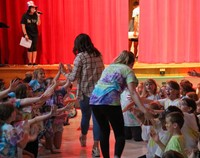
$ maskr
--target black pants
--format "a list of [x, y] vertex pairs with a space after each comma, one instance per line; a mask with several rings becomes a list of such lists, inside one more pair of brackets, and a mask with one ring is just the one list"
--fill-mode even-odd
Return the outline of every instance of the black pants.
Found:
[[125, 135], [126, 140], [132, 139], [132, 138], [136, 141], [142, 141], [141, 134], [142, 133], [141, 126], [128, 127], [126, 126], [124, 127]]
[[32, 52], [37, 51], [37, 44], [38, 36], [30, 36], [29, 34], [29, 39], [32, 40], [32, 44], [30, 48], [29, 47], [28, 52]]
[[92, 109], [95, 117], [100, 127], [101, 131], [100, 144], [102, 152], [104, 158], [110, 158], [109, 151], [109, 145], [110, 127], [110, 123], [113, 129], [116, 142], [115, 143], [115, 148], [114, 152], [115, 156], [121, 157], [125, 144], [124, 125], [123, 115], [122, 113], [121, 106], [114, 106], [104, 105], [101, 105], [97, 106], [92, 106]]
[[38, 146], [39, 142], [38, 139], [35, 140], [31, 142], [28, 142], [25, 148], [23, 149], [25, 150], [33, 154], [34, 154], [35, 158], [37, 158], [38, 152]]

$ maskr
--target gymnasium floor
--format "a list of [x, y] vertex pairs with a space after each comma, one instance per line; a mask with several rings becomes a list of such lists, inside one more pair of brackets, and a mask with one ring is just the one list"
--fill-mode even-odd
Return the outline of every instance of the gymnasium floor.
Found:
[[[39, 148], [39, 154], [38, 158], [53, 158], [57, 157], [66, 158], [90, 158], [92, 157], [91, 152], [93, 143], [92, 134], [92, 130], [89, 130], [89, 132], [87, 138], [87, 147], [81, 147], [80, 144], [79, 140], [80, 130], [79, 131], [80, 118], [81, 114], [79, 110], [78, 111], [78, 115], [74, 118], [69, 120], [70, 124], [71, 125], [65, 126], [64, 127], [63, 140], [62, 145], [60, 150], [56, 150], [62, 152], [58, 154], [52, 154], [47, 150], [42, 147]], [[144, 142], [136, 142], [133, 140], [128, 140], [126, 142], [122, 158], [136, 158], [146, 153], [146, 143]], [[113, 133], [111, 130], [110, 143], [110, 154], [111, 158], [114, 157], [114, 138]], [[102, 158], [102, 153], [101, 156]]]

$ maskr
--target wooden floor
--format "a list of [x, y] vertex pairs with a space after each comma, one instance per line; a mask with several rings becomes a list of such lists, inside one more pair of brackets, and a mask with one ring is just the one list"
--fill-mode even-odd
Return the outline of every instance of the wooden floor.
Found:
[[[39, 148], [39, 154], [38, 158], [53, 158], [57, 157], [66, 158], [90, 158], [92, 157], [91, 153], [93, 142], [92, 134], [92, 130], [89, 130], [89, 132], [87, 138], [87, 147], [81, 147], [79, 141], [80, 130], [78, 130], [80, 122], [80, 117], [81, 115], [79, 109], [77, 117], [70, 119], [70, 125], [64, 127], [63, 140], [62, 145], [60, 150], [57, 150], [61, 152], [62, 153], [56, 154], [50, 154], [50, 152], [42, 147]], [[146, 153], [146, 143], [142, 142], [136, 142], [132, 140], [128, 140], [130, 141], [126, 141], [126, 142], [122, 158], [136, 158]], [[114, 146], [114, 139], [113, 132], [111, 132], [110, 143], [110, 154], [111, 158], [115, 156], [113, 156]], [[101, 156], [102, 158], [102, 153]]]

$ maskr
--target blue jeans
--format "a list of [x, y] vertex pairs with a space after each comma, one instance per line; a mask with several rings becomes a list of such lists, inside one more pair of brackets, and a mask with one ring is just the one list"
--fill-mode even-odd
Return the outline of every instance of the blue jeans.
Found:
[[86, 96], [84, 96], [83, 100], [79, 101], [82, 114], [81, 123], [81, 133], [84, 135], [86, 135], [89, 129], [89, 125], [91, 116], [92, 114], [93, 125], [93, 137], [94, 141], [99, 141], [100, 139], [100, 128], [93, 113], [92, 113], [92, 109], [90, 105], [89, 106], [89, 102], [90, 98]]

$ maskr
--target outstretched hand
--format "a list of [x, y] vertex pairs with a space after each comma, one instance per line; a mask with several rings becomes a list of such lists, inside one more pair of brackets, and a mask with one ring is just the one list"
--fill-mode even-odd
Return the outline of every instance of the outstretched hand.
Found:
[[68, 71], [71, 72], [72, 72], [72, 68], [71, 64], [67, 64]]
[[40, 99], [41, 101], [46, 100], [51, 97], [51, 96], [54, 92], [55, 86], [56, 88], [56, 83], [53, 84], [52, 83], [40, 97]]
[[145, 123], [150, 125], [151, 124], [152, 126], [153, 118], [154, 118], [151, 110], [146, 108], [146, 112], [144, 112], [144, 116], [145, 118], [144, 122], [147, 122]]
[[67, 71], [64, 65], [62, 64], [64, 63], [60, 63], [59, 65], [59, 69], [62, 74], [66, 74], [67, 72]]
[[191, 76], [198, 76], [198, 73], [194, 70], [190, 71], [188, 71], [188, 75]]
[[22, 80], [20, 80], [17, 78], [15, 79], [10, 82], [9, 91], [14, 91], [15, 89], [21, 81]]
[[160, 141], [158, 133], [157, 133], [153, 127], [150, 129], [150, 135], [152, 138], [156, 143]]

